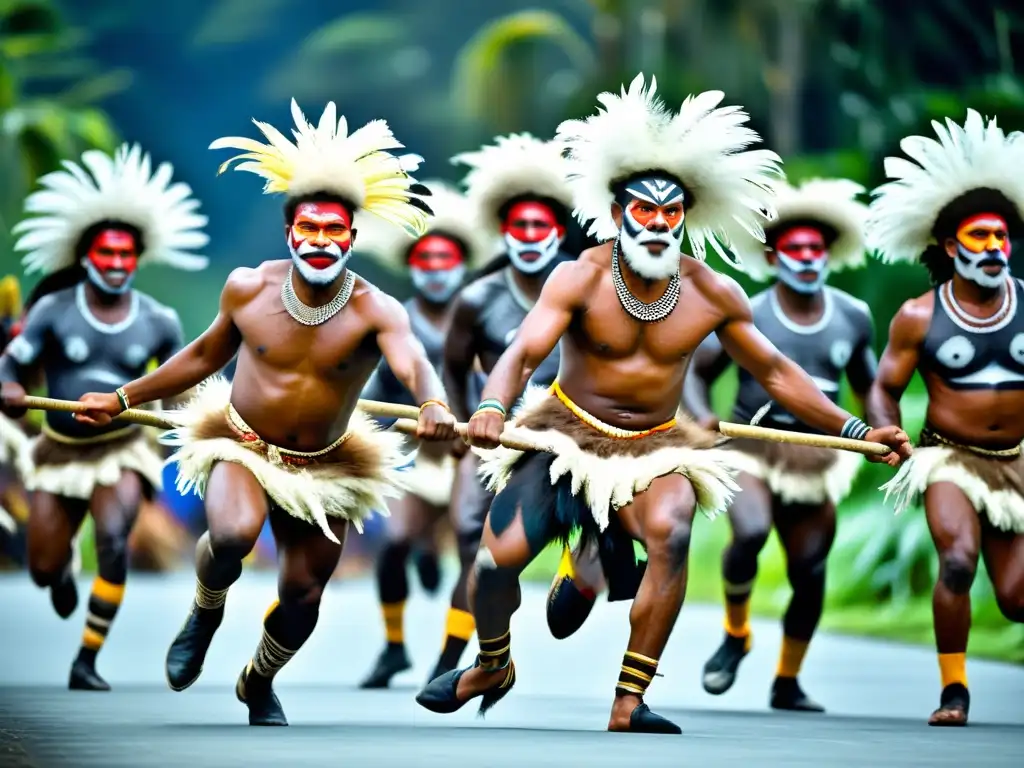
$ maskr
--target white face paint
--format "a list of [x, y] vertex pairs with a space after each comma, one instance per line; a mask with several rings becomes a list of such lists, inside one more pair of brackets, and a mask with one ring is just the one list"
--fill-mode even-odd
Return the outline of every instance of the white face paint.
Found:
[[428, 270], [410, 266], [411, 279], [415, 290], [430, 302], [437, 304], [443, 304], [447, 302], [462, 283], [465, 273], [465, 266], [461, 264], [453, 268], [438, 270]]
[[562, 241], [558, 236], [558, 231], [553, 228], [543, 240], [536, 242], [524, 242], [517, 239], [510, 233], [506, 233], [504, 237], [507, 252], [514, 268], [526, 274], [535, 274], [546, 268], [557, 255]]
[[684, 191], [674, 182], [653, 176], [631, 181], [617, 200], [623, 211], [620, 232], [620, 247], [627, 265], [640, 277], [650, 280], [667, 279], [679, 273], [680, 253], [684, 230]]
[[[330, 284], [336, 280], [344, 269], [351, 255], [351, 249], [343, 252], [334, 241], [322, 247], [317, 247], [306, 241], [302, 241], [297, 247], [293, 242], [292, 238], [289, 234], [286, 239], [294, 266], [304, 280], [314, 286], [324, 286]], [[325, 268], [315, 268], [303, 258], [322, 253], [337, 259], [333, 264]]]
[[[81, 262], [85, 268], [88, 280], [102, 293], [113, 296], [122, 295], [130, 291], [136, 273], [123, 270], [108, 270], [104, 273], [97, 269], [90, 259], [84, 257]], [[104, 278], [105, 273], [112, 278], [124, 279], [117, 285], [112, 285]]]
[[[975, 253], [965, 248], [963, 244], [957, 241], [957, 255], [954, 261], [955, 270], [963, 278], [984, 288], [997, 289], [1005, 282], [1010, 272], [1010, 267], [1007, 255], [1002, 251], [994, 250]], [[985, 266], [994, 267], [998, 265], [1002, 267], [999, 271], [991, 274], [984, 269]]]

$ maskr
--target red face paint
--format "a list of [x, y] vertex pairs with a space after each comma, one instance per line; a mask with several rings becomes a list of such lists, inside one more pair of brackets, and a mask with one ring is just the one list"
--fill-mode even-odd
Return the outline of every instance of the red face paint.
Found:
[[777, 252], [797, 261], [813, 263], [827, 258], [828, 252], [824, 237], [817, 228], [806, 226], [799, 226], [788, 229], [776, 239], [775, 248]]
[[550, 236], [552, 231], [556, 231], [558, 239], [564, 237], [565, 228], [559, 225], [558, 220], [551, 208], [545, 204], [535, 201], [522, 201], [511, 206], [503, 223], [501, 231], [522, 243], [535, 243], [543, 241]]
[[979, 254], [987, 252], [1001, 252], [1009, 259], [1011, 251], [1011, 245], [1008, 235], [1008, 227], [1004, 218], [998, 214], [990, 213], [983, 213], [969, 217], [962, 222], [957, 232], [957, 239], [965, 249], [972, 253]]
[[464, 258], [462, 251], [458, 244], [451, 239], [442, 235], [432, 234], [422, 238], [412, 247], [408, 261], [410, 267], [426, 271], [445, 271], [453, 269], [463, 264]]
[[305, 202], [297, 206], [290, 231], [291, 244], [294, 251], [315, 269], [324, 269], [330, 267], [350, 250], [352, 234], [351, 225], [351, 215], [343, 205], [333, 202]]
[[130, 279], [138, 267], [138, 254], [136, 241], [133, 235], [123, 230], [113, 229], [106, 229], [97, 234], [86, 254], [86, 258], [105, 283], [112, 288], [118, 288]]

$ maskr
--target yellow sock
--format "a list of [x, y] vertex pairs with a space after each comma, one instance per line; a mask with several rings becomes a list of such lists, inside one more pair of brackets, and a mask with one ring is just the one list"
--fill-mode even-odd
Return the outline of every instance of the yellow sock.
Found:
[[405, 601], [394, 603], [386, 603], [382, 604], [382, 611], [384, 619], [386, 636], [386, 642], [394, 644], [402, 644], [404, 641], [404, 613]]
[[475, 619], [472, 613], [454, 608], [449, 608], [446, 621], [446, 636], [468, 642], [475, 631]]
[[111, 583], [97, 576], [94, 580], [88, 606], [88, 611], [82, 641], [82, 647], [95, 653], [101, 649], [124, 596], [125, 585]]
[[942, 653], [938, 654], [938, 659], [942, 683], [943, 688], [953, 684], [960, 684], [967, 688], [966, 663], [966, 652], [960, 653]]
[[796, 678], [800, 671], [804, 657], [810, 642], [798, 640], [783, 635], [782, 645], [776, 675], [783, 678]]
[[731, 636], [739, 638], [749, 638], [751, 633], [749, 622], [750, 606], [749, 599], [737, 603], [726, 601], [725, 624], [725, 631]]

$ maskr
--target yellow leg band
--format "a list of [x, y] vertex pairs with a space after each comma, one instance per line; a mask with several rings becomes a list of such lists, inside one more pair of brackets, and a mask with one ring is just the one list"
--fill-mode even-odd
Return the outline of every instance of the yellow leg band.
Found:
[[119, 605], [123, 599], [125, 588], [124, 584], [113, 584], [97, 576], [94, 580], [92, 587], [92, 595], [98, 599], [111, 604]]
[[943, 689], [949, 685], [958, 683], [967, 688], [966, 661], [966, 653], [953, 653], [943, 654], [939, 653], [938, 658]]
[[796, 678], [800, 671], [804, 657], [809, 645], [809, 641], [802, 641], [784, 636], [780, 653], [776, 676], [786, 678]]
[[399, 644], [404, 642], [404, 611], [405, 603], [403, 601], [396, 603], [388, 603], [382, 604], [382, 610], [385, 626], [386, 641], [389, 643]]
[[446, 635], [452, 637], [466, 641], [470, 640], [475, 630], [475, 619], [472, 613], [458, 609], [450, 608], [447, 615], [446, 626]]
[[82, 645], [86, 648], [94, 651], [98, 651], [104, 643], [105, 637], [99, 633], [88, 627], [85, 627], [83, 634]]

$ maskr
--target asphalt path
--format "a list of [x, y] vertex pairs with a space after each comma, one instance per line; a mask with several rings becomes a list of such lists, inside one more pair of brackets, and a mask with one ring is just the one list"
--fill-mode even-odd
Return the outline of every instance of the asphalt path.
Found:
[[811, 648], [800, 682], [830, 710], [825, 716], [771, 712], [766, 702], [780, 640], [776, 622], [754, 620], [755, 645], [734, 688], [720, 698], [707, 695], [700, 686], [700, 669], [721, 638], [721, 612], [713, 606], [685, 607], [646, 701], [682, 726], [683, 736], [614, 735], [604, 730], [628, 628], [628, 605], [600, 603], [585, 627], [569, 641], [552, 640], [544, 622], [544, 588], [528, 585], [512, 628], [518, 679], [515, 690], [482, 720], [469, 706], [452, 716], [435, 715], [418, 707], [412, 699], [433, 663], [443, 629], [445, 601], [414, 593], [407, 610], [407, 640], [415, 666], [387, 691], [363, 692], [356, 687], [380, 649], [383, 634], [371, 584], [361, 580], [330, 585], [315, 635], [279, 676], [277, 690], [292, 726], [285, 729], [248, 728], [245, 708], [234, 699], [233, 683], [258, 641], [261, 619], [276, 590], [272, 574], [247, 573], [229, 596], [226, 617], [209, 653], [203, 677], [187, 692], [171, 693], [163, 677], [164, 654], [187, 611], [193, 588], [190, 574], [131, 577], [123, 607], [99, 661], [99, 670], [115, 689], [109, 695], [66, 691], [67, 673], [81, 634], [85, 602], [68, 622], [53, 615], [46, 593], [32, 587], [26, 575], [0, 576], [0, 766], [91, 768], [353, 766], [472, 766], [476, 768], [727, 765], [786, 766], [1019, 766], [1024, 755], [1024, 667], [970, 661], [972, 724], [966, 729], [930, 729], [924, 722], [938, 700], [937, 663], [930, 650], [822, 634]]

